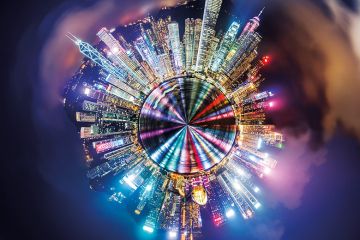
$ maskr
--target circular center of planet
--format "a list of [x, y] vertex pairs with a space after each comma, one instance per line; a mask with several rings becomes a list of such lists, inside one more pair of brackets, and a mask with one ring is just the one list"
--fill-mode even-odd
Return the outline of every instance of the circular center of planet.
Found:
[[181, 174], [192, 174], [209, 170], [223, 160], [231, 149], [234, 143], [236, 135], [236, 122], [233, 109], [229, 101], [220, 89], [206, 81], [191, 77], [180, 77], [164, 82], [152, 91], [146, 99], [142, 107], [139, 120], [139, 134], [141, 143], [151, 160], [167, 171], [175, 172]]

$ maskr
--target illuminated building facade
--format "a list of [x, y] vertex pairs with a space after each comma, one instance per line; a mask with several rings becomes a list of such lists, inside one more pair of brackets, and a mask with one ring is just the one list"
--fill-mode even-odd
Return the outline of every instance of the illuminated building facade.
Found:
[[202, 19], [195, 19], [194, 25], [195, 23], [194, 30], [193, 46], [192, 63], [192, 70], [196, 70], [196, 65], [199, 48], [199, 43], [201, 35], [202, 25]]
[[215, 35], [215, 28], [220, 9], [221, 8], [222, 0], [206, 0], [205, 4], [205, 8], [204, 12], [203, 17], [201, 32], [199, 43], [198, 54], [197, 52], [196, 69], [198, 71], [203, 71], [204, 65], [204, 60], [206, 56], [208, 49], [209, 42], [211, 38], [211, 37]]
[[176, 72], [179, 73], [183, 70], [182, 48], [180, 41], [179, 30], [179, 28], [178, 23], [174, 22], [172, 22], [168, 24], [168, 28], [170, 45], [172, 53], [174, 63], [174, 67]]
[[[240, 26], [240, 24], [236, 22], [233, 22], [223, 38], [220, 44], [219, 48], [215, 53], [214, 51], [214, 56], [211, 62], [211, 66], [210, 68], [212, 72], [218, 71], [222, 64], [229, 51], [238, 32], [238, 30]], [[215, 49], [210, 49], [213, 50]]]
[[[125, 49], [123, 49], [118, 41], [114, 38], [110, 32], [110, 31], [105, 28], [102, 28], [97, 34], [100, 39], [109, 47], [109, 51], [108, 53], [109, 57], [112, 57], [112, 61], [120, 67], [121, 67], [127, 71], [131, 77], [132, 77], [145, 89], [147, 89], [147, 85], [148, 83], [145, 76], [141, 70], [139, 68], [140, 63], [139, 62], [135, 62], [129, 58], [129, 57], [126, 53]], [[131, 79], [127, 79], [128, 81]]]
[[190, 70], [192, 66], [192, 61], [194, 53], [194, 38], [195, 24], [194, 19], [190, 18], [187, 18], [185, 21], [185, 28], [184, 37], [183, 41], [185, 46], [185, 62], [186, 70]]

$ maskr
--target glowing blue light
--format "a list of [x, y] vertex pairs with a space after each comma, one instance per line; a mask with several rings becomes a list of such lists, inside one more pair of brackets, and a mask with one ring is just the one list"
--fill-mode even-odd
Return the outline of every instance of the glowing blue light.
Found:
[[152, 185], [147, 185], [146, 187], [146, 191], [150, 191], [152, 189]]
[[153, 233], [154, 229], [151, 227], [144, 225], [143, 228], [143, 230], [149, 233]]
[[129, 175], [131, 176], [125, 176], [123, 179], [125, 182], [126, 183], [133, 189], [136, 189], [137, 188], [135, 184], [134, 185], [133, 181], [135, 178], [135, 176], [133, 175]]
[[171, 230], [173, 231], [169, 231], [168, 236], [169, 234], [169, 238], [174, 239], [177, 237], [177, 231]]
[[231, 218], [235, 216], [235, 211], [232, 209], [230, 209], [226, 211], [226, 216], [227, 218]]

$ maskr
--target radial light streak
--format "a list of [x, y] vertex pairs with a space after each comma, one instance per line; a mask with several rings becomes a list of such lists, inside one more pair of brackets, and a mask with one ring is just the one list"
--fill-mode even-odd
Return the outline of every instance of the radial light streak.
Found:
[[[230, 103], [222, 92], [213, 85], [208, 82], [194, 78], [186, 77], [188, 78], [177, 78], [164, 82], [147, 97], [141, 111], [139, 123], [139, 133], [142, 144], [152, 160], [169, 171], [188, 174], [210, 169], [221, 161], [229, 152], [234, 142], [236, 134], [235, 118]], [[203, 120], [194, 121], [191, 117], [198, 112], [197, 117], [203, 117]]]

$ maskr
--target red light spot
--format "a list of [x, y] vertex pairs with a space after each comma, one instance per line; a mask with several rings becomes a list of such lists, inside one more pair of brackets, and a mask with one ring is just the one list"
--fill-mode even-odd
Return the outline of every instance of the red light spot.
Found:
[[262, 60], [264, 64], [266, 64], [270, 62], [270, 58], [267, 54], [266, 56], [264, 56]]

